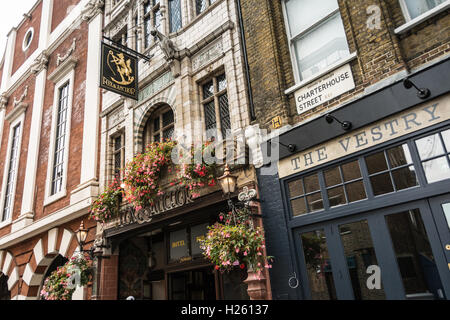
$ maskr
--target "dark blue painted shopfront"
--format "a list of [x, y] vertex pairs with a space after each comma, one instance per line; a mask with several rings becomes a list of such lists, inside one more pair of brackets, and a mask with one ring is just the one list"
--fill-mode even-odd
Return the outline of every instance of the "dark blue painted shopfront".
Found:
[[[281, 135], [279, 145], [296, 145], [296, 152], [280, 146], [280, 160], [289, 159], [315, 147], [319, 148], [336, 138], [351, 134], [357, 136], [381, 121], [400, 115], [405, 121], [404, 132], [372, 146], [341, 155], [311, 168], [305, 167], [296, 174], [265, 175], [267, 166], [258, 170], [258, 176], [268, 254], [276, 258], [270, 273], [273, 299], [432, 299], [437, 300], [450, 299], [450, 118], [446, 116], [450, 110], [450, 59], [411, 75], [410, 79], [421, 87], [430, 88], [431, 96], [423, 101], [412, 91], [406, 90], [400, 81], [333, 112], [336, 118], [352, 122], [353, 130], [345, 133], [339, 125], [328, 123], [321, 117]], [[409, 115], [415, 107], [430, 111], [437, 100], [445, 109], [443, 115], [429, 113], [434, 122]], [[278, 167], [278, 162], [267, 157], [266, 164]], [[422, 128], [412, 129], [414, 123], [428, 124]], [[273, 141], [266, 144], [263, 149], [271, 149]], [[299, 165], [293, 160], [294, 169]]]

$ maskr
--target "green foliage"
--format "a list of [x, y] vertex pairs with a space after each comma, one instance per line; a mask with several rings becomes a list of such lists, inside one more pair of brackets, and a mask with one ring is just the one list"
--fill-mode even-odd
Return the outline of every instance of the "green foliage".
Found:
[[45, 300], [71, 300], [76, 287], [76, 285], [83, 286], [87, 285], [92, 274], [92, 261], [87, 254], [80, 254], [71, 258], [65, 265], [58, 267], [56, 271], [52, 272], [49, 277], [45, 279], [43, 287], [40, 293], [41, 297]]
[[247, 209], [234, 213], [229, 212], [228, 214], [221, 214], [219, 218], [222, 223], [217, 223], [209, 227], [209, 231], [205, 239], [200, 241], [204, 256], [215, 264], [215, 269], [222, 272], [231, 270], [237, 267], [251, 269], [260, 273], [263, 269], [273, 267], [268, 263], [274, 258], [264, 256], [265, 240], [262, 228], [252, 228]]

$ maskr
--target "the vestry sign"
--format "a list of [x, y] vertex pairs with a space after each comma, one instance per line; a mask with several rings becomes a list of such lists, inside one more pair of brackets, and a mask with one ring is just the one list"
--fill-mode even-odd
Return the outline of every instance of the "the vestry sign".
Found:
[[122, 51], [102, 43], [102, 53], [101, 72], [100, 87], [138, 101], [138, 59]]
[[295, 92], [295, 97], [298, 114], [301, 114], [310, 110], [321, 104], [322, 104], [338, 96], [355, 88], [355, 84], [349, 63], [347, 64], [308, 85], [305, 86]]
[[307, 170], [326, 163], [369, 148], [419, 130], [423, 129], [450, 119], [450, 96], [436, 99], [403, 112], [377, 122], [369, 126], [356, 130], [349, 134], [334, 139], [325, 143], [301, 152], [288, 158], [281, 160], [278, 164], [279, 176], [281, 178]]

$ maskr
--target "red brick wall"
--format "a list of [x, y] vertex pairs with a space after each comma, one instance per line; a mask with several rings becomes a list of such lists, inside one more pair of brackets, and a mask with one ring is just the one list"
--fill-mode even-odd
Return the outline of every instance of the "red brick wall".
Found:
[[74, 6], [75, 6], [81, 1], [79, 0], [55, 0], [57, 1], [53, 1], [53, 9], [51, 27], [51, 32], [53, 32], [56, 28], [70, 12]]
[[[40, 2], [38, 6], [31, 12], [31, 19], [26, 19], [17, 31], [16, 39], [15, 44], [14, 59], [13, 63], [12, 74], [14, 74], [20, 67], [33, 53], [38, 47], [39, 41], [40, 28], [42, 8], [42, 2]], [[31, 43], [29, 48], [24, 52], [22, 48], [23, 41], [26, 34], [30, 27], [33, 27], [34, 31], [34, 35]]]
[[79, 60], [75, 70], [75, 75], [73, 93], [69, 155], [67, 187], [67, 196], [60, 200], [47, 206], [44, 209], [43, 204], [45, 197], [45, 185], [47, 173], [47, 166], [49, 154], [50, 139], [52, 120], [52, 109], [54, 101], [54, 91], [55, 87], [53, 82], [47, 81], [44, 100], [43, 120], [41, 131], [40, 148], [38, 161], [37, 186], [36, 201], [35, 208], [36, 220], [44, 216], [69, 205], [70, 201], [70, 194], [80, 183], [82, 147], [85, 94], [86, 66], [88, 41], [87, 30], [87, 24], [83, 23], [78, 30], [76, 30], [70, 35], [66, 39], [54, 52], [49, 60], [48, 74], [50, 74], [56, 69], [56, 58], [58, 53], [64, 55], [71, 46], [74, 38], [76, 38], [76, 51], [70, 56]]
[[119, 255], [113, 255], [108, 259], [102, 259], [100, 286], [100, 300], [117, 300], [118, 286], [118, 271]]

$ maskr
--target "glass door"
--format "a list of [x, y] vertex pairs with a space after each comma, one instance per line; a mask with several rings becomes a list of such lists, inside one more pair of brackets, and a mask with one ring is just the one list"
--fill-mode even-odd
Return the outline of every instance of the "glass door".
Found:
[[[450, 196], [439, 203], [438, 199], [431, 204], [436, 207], [432, 214], [427, 201], [418, 201], [352, 217], [336, 220], [314, 227], [302, 229], [296, 233], [296, 237], [301, 273], [301, 285], [306, 298], [316, 300], [350, 299], [365, 300], [431, 299], [438, 300], [448, 298], [450, 280], [448, 255], [450, 250], [446, 250], [447, 260], [441, 247], [450, 249], [449, 245]], [[439, 212], [441, 220], [432, 218]], [[441, 232], [447, 237], [443, 246], [444, 238], [440, 237]], [[437, 231], [436, 224], [445, 231]]]
[[[445, 256], [445, 260], [442, 273], [443, 272], [446, 277], [446, 284], [450, 285], [450, 219], [450, 194], [445, 195], [429, 199], [433, 217], [439, 234], [440, 245], [443, 251]], [[450, 295], [449, 288], [447, 288], [447, 299], [450, 299]]]

